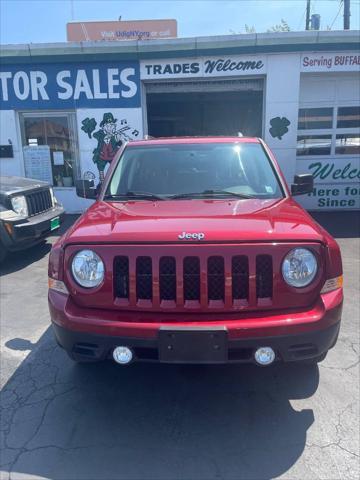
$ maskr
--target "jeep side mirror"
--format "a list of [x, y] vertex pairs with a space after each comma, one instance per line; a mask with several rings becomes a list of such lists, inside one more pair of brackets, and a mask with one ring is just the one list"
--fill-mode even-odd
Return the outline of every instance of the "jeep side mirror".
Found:
[[75, 181], [76, 191], [77, 196], [88, 199], [96, 199], [98, 194], [98, 191], [94, 184], [94, 180], [84, 180], [80, 179]]
[[300, 174], [294, 176], [294, 182], [291, 186], [291, 193], [294, 197], [296, 195], [301, 195], [310, 193], [313, 191], [314, 183], [313, 175], [311, 174]]

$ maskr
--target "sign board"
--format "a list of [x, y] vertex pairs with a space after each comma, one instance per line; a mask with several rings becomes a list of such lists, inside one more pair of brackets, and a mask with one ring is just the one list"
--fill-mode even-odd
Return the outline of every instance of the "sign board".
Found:
[[296, 169], [297, 173], [311, 173], [314, 177], [314, 188], [312, 193], [306, 196], [299, 198], [299, 202], [307, 209], [321, 209], [325, 210], [336, 209], [360, 209], [360, 161], [359, 157], [335, 158], [330, 158], [324, 159], [305, 159], [297, 160]]
[[82, 108], [89, 107], [96, 108], [116, 106], [118, 108], [127, 108], [140, 107], [140, 93], [139, 62], [134, 61], [118, 62], [78, 63], [74, 64], [68, 63], [8, 65], [1, 65], [0, 72], [0, 101], [3, 109], [47, 109]]
[[47, 182], [51, 184], [53, 183], [51, 163], [50, 150], [49, 145], [44, 145], [40, 146], [27, 146], [23, 147], [24, 162], [25, 168], [25, 177], [30, 178]]
[[177, 38], [177, 21], [173, 19], [160, 19], [158, 20], [119, 21], [78, 22], [72, 22], [67, 24], [67, 41], [113, 41], [136, 40], [146, 40], [170, 38]]
[[53, 154], [53, 161], [55, 166], [60, 166], [64, 165], [64, 155], [63, 151], [54, 151]]
[[339, 71], [356, 72], [360, 72], [360, 55], [354, 52], [346, 53], [342, 52], [340, 53], [336, 53], [318, 52], [320, 53], [303, 54], [301, 58], [301, 72], [335, 72]]
[[234, 56], [203, 57], [197, 58], [181, 58], [173, 60], [163, 60], [141, 61], [140, 68], [140, 77], [144, 80], [173, 79], [177, 78], [212, 77], [241, 76], [245, 75], [250, 76], [262, 74], [266, 73], [267, 60], [265, 56], [251, 55], [249, 56], [238, 55]]

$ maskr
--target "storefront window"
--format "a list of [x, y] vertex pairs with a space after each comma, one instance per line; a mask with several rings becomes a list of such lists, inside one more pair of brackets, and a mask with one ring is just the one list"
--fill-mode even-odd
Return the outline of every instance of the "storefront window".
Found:
[[344, 133], [346, 134], [340, 134], [336, 135], [336, 141], [335, 154], [360, 154], [360, 133], [356, 134], [350, 134]]
[[330, 155], [356, 155], [360, 153], [360, 106], [339, 106], [334, 108], [330, 107], [303, 108], [299, 109], [298, 121], [297, 156]]
[[297, 136], [297, 156], [306, 155], [329, 155], [331, 151], [331, 135], [309, 135], [305, 136]]
[[333, 114], [333, 108], [302, 108], [299, 110], [298, 127], [299, 130], [320, 129], [332, 128]]
[[337, 124], [337, 128], [360, 128], [360, 107], [338, 107]]
[[[76, 128], [75, 114], [62, 112], [49, 112], [42, 114], [24, 113], [20, 114], [20, 122], [21, 126], [23, 147], [30, 147], [35, 148], [47, 145], [50, 158], [49, 163], [53, 185], [60, 187], [70, 187], [74, 185], [74, 180], [78, 175]], [[24, 148], [24, 152], [29, 150]]]

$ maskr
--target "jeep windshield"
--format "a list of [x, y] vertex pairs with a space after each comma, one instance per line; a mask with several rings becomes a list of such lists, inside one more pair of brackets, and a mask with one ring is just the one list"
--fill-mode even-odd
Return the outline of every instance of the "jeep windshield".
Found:
[[241, 143], [173, 144], [135, 146], [127, 145], [114, 171], [104, 196], [105, 200], [119, 201], [130, 200], [174, 200], [208, 198], [229, 198], [233, 197], [237, 199], [256, 198], [263, 198], [270, 199], [283, 197], [283, 192], [277, 175], [262, 145], [258, 143]]

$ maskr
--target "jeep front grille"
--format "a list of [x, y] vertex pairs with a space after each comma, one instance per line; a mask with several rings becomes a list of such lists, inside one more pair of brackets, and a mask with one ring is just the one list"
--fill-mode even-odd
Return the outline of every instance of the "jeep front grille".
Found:
[[49, 189], [45, 189], [31, 193], [25, 195], [26, 200], [28, 209], [28, 215], [33, 216], [44, 212], [51, 209], [53, 207], [52, 202], [51, 194]]
[[[116, 298], [129, 301], [128, 305], [142, 307], [160, 307], [218, 308], [224, 307], [226, 302], [231, 298], [231, 308], [247, 307], [251, 301], [255, 301], [255, 306], [259, 304], [265, 305], [270, 304], [273, 296], [273, 261], [271, 255], [256, 255], [254, 259], [255, 279], [251, 280], [248, 255], [236, 255], [229, 258], [219, 255], [210, 255], [203, 263], [198, 256], [188, 256], [179, 259], [173, 256], [165, 256], [155, 259], [149, 256], [138, 256], [132, 263], [127, 256], [117, 256], [114, 261], [114, 294]], [[132, 296], [130, 291], [131, 275], [135, 289]]]

